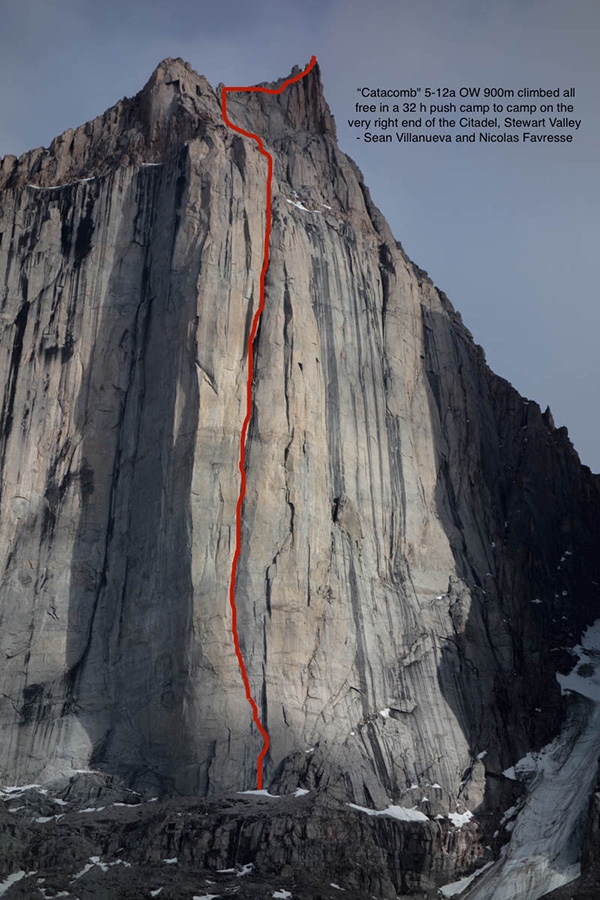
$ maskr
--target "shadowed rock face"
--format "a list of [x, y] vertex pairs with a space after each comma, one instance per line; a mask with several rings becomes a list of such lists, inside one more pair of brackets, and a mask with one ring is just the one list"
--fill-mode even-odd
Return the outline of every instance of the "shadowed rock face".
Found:
[[[273, 792], [305, 787], [364, 806], [416, 806], [430, 816], [468, 808], [479, 813], [483, 844], [514, 791], [501, 771], [557, 733], [565, 711], [555, 674], [585, 625], [600, 615], [599, 479], [581, 464], [564, 430], [492, 372], [449, 301], [405, 255], [371, 200], [356, 166], [340, 150], [316, 69], [281, 95], [229, 95], [230, 119], [261, 136], [274, 159], [273, 220], [264, 312], [255, 346], [254, 412], [247, 447], [248, 488], [237, 590], [241, 647], [271, 744], [264, 777]], [[237, 460], [246, 384], [246, 340], [257, 301], [265, 222], [265, 163], [256, 146], [223, 125], [219, 94], [179, 59], [161, 63], [142, 92], [41, 149], [0, 165], [1, 617], [0, 771], [5, 782], [49, 781], [89, 765], [124, 777], [131, 787], [212, 796], [255, 787], [260, 737], [253, 728], [232, 643], [228, 591], [238, 484]]]

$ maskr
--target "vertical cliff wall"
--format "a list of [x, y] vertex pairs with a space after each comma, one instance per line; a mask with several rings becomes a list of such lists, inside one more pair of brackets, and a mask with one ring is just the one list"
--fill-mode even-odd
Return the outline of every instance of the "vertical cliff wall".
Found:
[[[272, 233], [265, 308], [255, 346], [254, 410], [247, 446], [248, 484], [237, 591], [242, 652], [271, 743], [264, 774], [273, 791], [314, 786], [360, 805], [385, 807], [390, 801], [432, 815], [455, 811], [498, 812], [509, 789], [502, 770], [558, 733], [565, 711], [555, 674], [585, 626], [600, 614], [598, 478], [581, 465], [565, 431], [492, 372], [449, 301], [405, 255], [371, 200], [357, 168], [340, 150], [316, 69], [280, 95], [241, 94], [227, 101], [233, 122], [261, 135], [274, 160]], [[224, 126], [219, 94], [180, 60], [166, 60], [139, 94], [43, 149], [3, 161], [0, 170], [1, 407], [0, 764], [4, 781], [45, 780], [89, 766], [123, 774], [131, 784], [212, 796], [254, 787], [260, 738], [253, 727], [231, 639], [228, 587], [238, 486], [237, 457], [246, 386], [246, 340], [256, 303], [263, 248], [265, 163], [254, 144]]]

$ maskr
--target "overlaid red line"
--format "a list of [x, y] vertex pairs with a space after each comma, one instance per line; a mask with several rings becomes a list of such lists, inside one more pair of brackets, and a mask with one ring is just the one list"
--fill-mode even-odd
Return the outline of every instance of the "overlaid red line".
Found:
[[269, 735], [260, 718], [257, 704], [253, 696], [243, 656], [241, 652], [237, 624], [237, 609], [235, 595], [238, 565], [241, 549], [241, 530], [242, 508], [246, 493], [246, 439], [252, 412], [253, 384], [254, 367], [253, 362], [253, 346], [260, 320], [265, 304], [265, 282], [269, 261], [269, 244], [271, 231], [272, 209], [271, 191], [272, 187], [273, 160], [271, 155], [264, 147], [262, 140], [257, 134], [247, 131], [231, 122], [227, 113], [227, 93], [232, 92], [256, 92], [273, 95], [282, 93], [287, 87], [300, 80], [311, 71], [317, 60], [313, 55], [310, 62], [302, 72], [284, 81], [280, 87], [275, 89], [253, 86], [235, 87], [226, 85], [222, 89], [222, 116], [228, 127], [241, 134], [255, 141], [260, 152], [267, 159], [266, 208], [263, 263], [260, 275], [259, 290], [259, 304], [253, 318], [247, 344], [248, 365], [246, 391], [246, 410], [241, 431], [239, 456], [240, 488], [236, 507], [235, 526], [235, 549], [232, 563], [229, 590], [229, 598], [232, 615], [232, 636], [247, 699], [252, 711], [253, 720], [263, 739], [263, 746], [257, 758], [257, 789], [262, 791], [263, 779], [263, 762], [269, 748]]

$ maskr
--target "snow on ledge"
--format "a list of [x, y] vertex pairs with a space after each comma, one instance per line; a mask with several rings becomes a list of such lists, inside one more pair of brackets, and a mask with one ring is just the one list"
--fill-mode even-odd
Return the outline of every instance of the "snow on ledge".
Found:
[[256, 795], [269, 797], [279, 799], [279, 795], [273, 795], [268, 792], [268, 790], [264, 789], [258, 790], [256, 789], [254, 790], [238, 791], [237, 793], [241, 795]]
[[313, 210], [309, 209], [302, 204], [301, 201], [297, 201], [286, 198], [286, 202], [295, 206], [295, 207], [304, 211], [312, 212], [317, 214], [321, 214], [321, 210]]
[[401, 806], [391, 805], [383, 810], [375, 810], [357, 805], [352, 803], [347, 803], [349, 807], [367, 814], [371, 816], [388, 816], [401, 821], [428, 822], [429, 818], [421, 812], [413, 808], [409, 809]]
[[49, 191], [59, 190], [63, 188], [82, 183], [86, 183], [95, 180], [95, 176], [80, 179], [74, 180], [76, 181], [50, 186], [40, 186], [27, 183], [26, 187], [38, 191], [51, 190]]
[[467, 824], [471, 820], [473, 819], [473, 813], [467, 810], [466, 812], [461, 814], [457, 813], [449, 813], [447, 817], [452, 823], [455, 827], [460, 828]]
[[21, 870], [21, 871], [8, 875], [4, 881], [0, 883], [0, 897], [7, 893], [11, 886], [25, 877], [29, 877], [37, 873], [37, 870], [28, 872]]

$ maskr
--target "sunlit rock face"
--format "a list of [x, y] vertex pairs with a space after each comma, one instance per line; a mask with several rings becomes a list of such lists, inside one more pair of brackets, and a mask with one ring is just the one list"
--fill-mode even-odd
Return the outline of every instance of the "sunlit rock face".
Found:
[[[564, 429], [492, 372], [449, 301], [406, 256], [371, 200], [358, 169], [339, 148], [317, 68], [279, 95], [229, 95], [231, 121], [261, 136], [274, 161], [272, 228], [265, 308], [256, 340], [253, 414], [247, 444], [247, 491], [236, 594], [241, 648], [270, 745], [263, 773], [273, 793], [306, 788], [366, 808], [413, 807], [429, 818], [471, 810], [481, 825], [470, 824], [475, 861], [515, 790], [502, 771], [555, 736], [564, 717], [563, 700], [555, 674], [584, 627], [600, 615], [599, 480], [581, 465]], [[265, 162], [254, 142], [234, 133], [222, 120], [220, 94], [180, 60], [165, 60], [140, 94], [39, 150], [0, 163], [1, 583], [0, 772], [5, 782], [47, 781], [90, 767], [123, 777], [130, 787], [213, 797], [255, 787], [261, 738], [254, 728], [234, 650], [228, 597], [239, 481], [239, 440], [246, 399], [247, 337], [257, 305], [265, 228]]]

